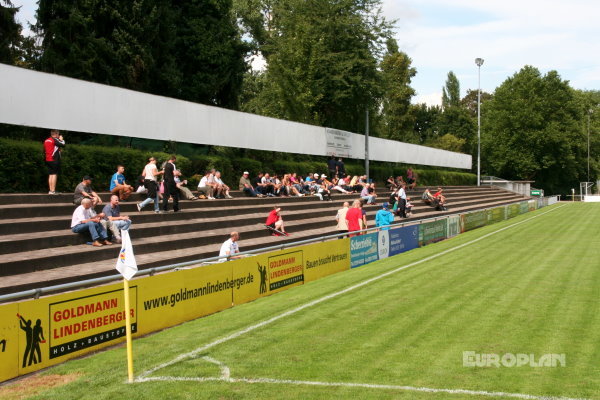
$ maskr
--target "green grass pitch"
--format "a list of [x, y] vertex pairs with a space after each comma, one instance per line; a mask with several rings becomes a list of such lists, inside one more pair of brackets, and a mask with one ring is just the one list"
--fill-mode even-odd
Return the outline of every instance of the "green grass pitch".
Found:
[[[594, 204], [564, 203], [466, 233], [455, 238], [322, 279], [133, 341], [136, 376], [186, 353], [292, 309], [364, 281], [463, 244], [469, 244], [431, 260], [423, 262], [324, 301], [158, 369], [146, 377], [159, 380], [126, 384], [126, 349], [120, 347], [66, 363], [42, 372], [46, 374], [79, 374], [79, 378], [69, 384], [40, 393], [35, 399], [348, 399], [392, 399], [575, 398], [600, 399], [600, 207]], [[565, 365], [535, 367], [530, 365], [475, 367], [463, 366], [463, 353], [470, 351], [480, 354], [532, 354], [538, 358], [546, 354], [564, 354]], [[209, 360], [215, 360], [227, 366], [231, 380], [222, 379], [224, 368]], [[489, 236], [483, 236], [520, 222], [524, 222]], [[428, 391], [422, 388], [449, 390]]]

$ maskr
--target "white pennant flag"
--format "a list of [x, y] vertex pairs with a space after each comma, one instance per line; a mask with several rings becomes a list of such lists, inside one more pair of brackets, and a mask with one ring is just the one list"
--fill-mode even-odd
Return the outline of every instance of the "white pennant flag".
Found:
[[126, 280], [129, 280], [137, 273], [138, 269], [133, 250], [131, 241], [128, 230], [121, 230], [122, 246], [118, 258], [116, 265], [116, 269], [123, 275]]

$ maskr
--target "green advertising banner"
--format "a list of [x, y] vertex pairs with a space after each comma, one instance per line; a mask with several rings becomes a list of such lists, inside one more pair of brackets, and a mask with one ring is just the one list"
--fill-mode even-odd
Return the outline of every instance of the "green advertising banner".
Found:
[[506, 206], [506, 211], [507, 219], [512, 218], [520, 214], [520, 212], [521, 208], [519, 203], [514, 203], [516, 204], [511, 204]]
[[503, 205], [502, 207], [498, 207], [491, 209], [486, 210], [487, 216], [487, 224], [491, 224], [499, 222], [505, 219], [505, 211], [506, 209]]
[[523, 214], [529, 212], [529, 202], [527, 201], [523, 201], [519, 203], [520, 209], [520, 214]]
[[422, 246], [445, 239], [447, 236], [447, 219], [442, 220], [429, 222], [419, 225], [419, 246]]
[[480, 227], [484, 226], [487, 222], [487, 213], [484, 211], [478, 211], [466, 214], [462, 214], [461, 217], [463, 221], [463, 232], [471, 230]]
[[535, 211], [538, 207], [538, 202], [535, 198], [534, 200], [529, 200], [528, 203], [528, 210], [531, 211]]
[[449, 216], [447, 221], [448, 227], [447, 235], [449, 239], [450, 238], [453, 237], [461, 233], [461, 219], [459, 215], [451, 215], [453, 216]]

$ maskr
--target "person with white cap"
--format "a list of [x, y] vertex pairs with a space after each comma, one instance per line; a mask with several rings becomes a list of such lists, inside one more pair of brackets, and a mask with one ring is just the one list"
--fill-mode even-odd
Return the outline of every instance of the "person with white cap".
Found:
[[[319, 185], [319, 186], [315, 195], [320, 198], [321, 201], [327, 198], [328, 201], [332, 201], [331, 196], [331, 194], [329, 188], [329, 183], [326, 178], [327, 178], [325, 174], [322, 174], [320, 179], [317, 181]], [[314, 174], [317, 175], [318, 177], [318, 174]]]
[[262, 197], [262, 195], [258, 194], [253, 187], [249, 178], [249, 173], [248, 171], [244, 171], [242, 177], [240, 178], [239, 185], [239, 190], [244, 192], [247, 196], [254, 197], [258, 197], [256, 196]]

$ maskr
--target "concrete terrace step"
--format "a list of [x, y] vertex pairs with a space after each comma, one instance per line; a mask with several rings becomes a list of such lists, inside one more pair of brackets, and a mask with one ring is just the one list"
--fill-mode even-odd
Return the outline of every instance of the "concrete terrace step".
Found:
[[[17, 223], [19, 219], [62, 217], [69, 220], [76, 206], [71, 201], [50, 203], [33, 203], [39, 195], [32, 195], [28, 202], [16, 204], [6, 204], [0, 205], [0, 220], [9, 220]], [[279, 197], [253, 198], [244, 196], [231, 199], [203, 200], [192, 201], [181, 200], [182, 209], [189, 210], [223, 208], [231, 205], [240, 206], [268, 205], [273, 206], [283, 201], [287, 203], [313, 203], [319, 199], [314, 196], [292, 197]], [[489, 195], [493, 193], [508, 193], [499, 189], [493, 188], [467, 188], [445, 190], [445, 195], [450, 198], [462, 195], [478, 194], [483, 195]], [[136, 203], [142, 199], [136, 201], [121, 202], [120, 207], [123, 214], [137, 213]], [[336, 201], [347, 201], [360, 197], [356, 194], [349, 194], [333, 193], [332, 198]], [[377, 192], [378, 198], [388, 200], [390, 191], [378, 189]], [[420, 198], [422, 190], [408, 191], [407, 195], [415, 200]], [[150, 205], [144, 209], [142, 213], [151, 214], [154, 206]], [[100, 213], [105, 203], [95, 207], [96, 211]], [[0, 225], [0, 234], [3, 234], [4, 227]], [[171, 204], [168, 209], [173, 209]]]
[[[250, 210], [268, 213], [276, 203], [264, 203], [259, 199], [256, 203], [247, 205], [235, 200], [224, 201], [219, 208], [209, 207], [201, 207], [197, 202], [185, 201], [181, 206], [185, 213], [168, 216], [155, 214], [150, 210], [143, 210], [139, 213], [135, 207], [128, 212], [126, 207], [122, 207], [122, 214], [131, 216], [135, 223], [160, 222], [175, 220], [183, 221], [195, 218], [209, 218], [216, 215], [225, 216], [244, 214]], [[71, 207], [68, 214], [60, 216], [48, 216], [24, 218], [12, 218], [3, 220], [4, 224], [0, 225], [0, 236], [31, 232], [38, 232], [69, 229], [71, 215], [73, 208]], [[286, 199], [285, 206], [286, 211], [292, 211], [301, 210], [308, 207], [314, 209], [330, 207], [327, 202], [313, 201], [292, 202]], [[497, 196], [514, 196], [514, 194], [503, 192], [494, 193], [468, 192], [459, 195], [449, 194], [449, 200], [481, 199], [488, 198], [492, 195]], [[336, 204], [358, 198], [356, 195], [341, 195], [333, 197]], [[380, 203], [388, 201], [389, 193], [383, 193], [377, 198]], [[420, 196], [412, 201], [419, 200]], [[417, 207], [420, 201], [416, 201]]]
[[[216, 245], [223, 241], [229, 232], [235, 229], [248, 239], [260, 237], [264, 234], [263, 226], [265, 217], [264, 213], [254, 213], [240, 216], [237, 220], [226, 217], [216, 218], [211, 226], [200, 229], [195, 229], [203, 224], [189, 224], [184, 226], [192, 230], [181, 231], [182, 225], [175, 225], [176, 229], [167, 233], [157, 230], [155, 235], [137, 238], [135, 228], [130, 231], [135, 243], [136, 254], [142, 254], [160, 251], [169, 252], [188, 247], [198, 247], [206, 245]], [[116, 245], [97, 248], [86, 245], [74, 244], [75, 245], [41, 249], [34, 249], [24, 252], [5, 254], [0, 265], [0, 276], [29, 272], [33, 268], [37, 270], [44, 270], [79, 263], [83, 252], [88, 262], [99, 261], [113, 258]], [[326, 209], [318, 212], [312, 211], [307, 215], [303, 214], [284, 214], [287, 228], [290, 232], [301, 232], [305, 230], [316, 229], [334, 225], [334, 215], [339, 206], [332, 209]], [[451, 207], [456, 208], [465, 207], [476, 208], [481, 206], [481, 201], [477, 199], [457, 202]], [[35, 246], [40, 239], [26, 239], [17, 247]], [[436, 215], [440, 213], [427, 206], [422, 215], [415, 210], [415, 217], [423, 215]], [[372, 220], [379, 206], [367, 206], [367, 217]], [[514, 199], [502, 198], [493, 200], [494, 204], [514, 201]], [[65, 240], [77, 239], [77, 235], [58, 235]], [[152, 227], [138, 227], [142, 229], [158, 229]]]
[[[63, 193], [55, 195], [50, 195], [46, 193], [0, 193], [0, 205], [13, 205], [36, 204], [55, 204], [57, 203], [72, 204], [73, 197], [73, 193]], [[499, 190], [496, 188], [483, 186], [479, 187], [473, 186], [443, 186], [445, 191], [480, 190]], [[127, 202], [131, 203], [138, 202], [146, 198], [146, 194], [133, 193]], [[96, 191], [105, 203], [109, 201], [111, 193], [109, 192]], [[235, 198], [248, 198], [240, 190], [233, 190], [229, 192]], [[425, 186], [419, 186], [413, 191], [421, 193], [425, 190]], [[377, 191], [387, 191], [385, 186], [377, 187]], [[191, 192], [196, 192], [196, 187], [190, 187]], [[437, 186], [427, 186], [433, 191]]]
[[[168, 221], [168, 215], [162, 214], [158, 215], [152, 214], [153, 217], [163, 217], [160, 222], [146, 218], [146, 222], [138, 222], [139, 218], [132, 214], [131, 217], [135, 222], [130, 232], [133, 239], [140, 239], [153, 236], [180, 233], [196, 232], [202, 229], [234, 229], [245, 224], [258, 224], [263, 223], [271, 207], [262, 205], [258, 207], [254, 206], [231, 207], [210, 211], [210, 214], [194, 212], [190, 212], [187, 219], [180, 221]], [[4, 254], [48, 248], [77, 245], [91, 240], [88, 234], [77, 235], [64, 228], [64, 224], [60, 221], [61, 230], [38, 231], [0, 236], [0, 254]], [[331, 209], [331, 204], [324, 201], [312, 204], [291, 204], [285, 206], [283, 213], [287, 221], [299, 220], [309, 217], [326, 217], [334, 213]], [[464, 196], [451, 202], [458, 206], [478, 202], [483, 198], [480, 194], [476, 196]], [[412, 210], [417, 214], [423, 210], [427, 211], [430, 207], [418, 202]], [[510, 194], [501, 194], [493, 197], [487, 196], [487, 200], [508, 199], [515, 197]], [[36, 221], [31, 221], [29, 225], [36, 227]], [[6, 224], [10, 226], [17, 226], [21, 224]]]
[[[77, 255], [78, 261], [74, 265], [63, 266], [43, 271], [28, 272], [4, 277], [0, 280], [0, 294], [8, 293], [115, 274], [114, 267], [120, 246], [107, 246], [97, 249], [90, 246], [81, 245], [73, 247], [73, 254]], [[243, 251], [299, 241], [335, 233], [335, 220], [331, 217], [323, 218], [319, 228], [310, 228], [300, 221], [286, 223], [287, 228], [292, 234], [288, 237], [270, 237], [262, 226], [248, 226], [239, 230], [241, 234], [240, 247]], [[217, 239], [214, 243], [188, 247], [178, 246], [174, 249], [169, 251], [162, 251], [150, 248], [149, 251], [139, 251], [139, 243], [134, 241], [137, 265], [141, 270], [175, 263], [191, 261], [218, 255], [220, 243], [227, 238], [228, 230], [224, 230], [205, 233], [212, 234]], [[481, 208], [481, 203], [471, 204], [460, 206], [455, 205], [445, 212], [438, 212], [429, 207], [427, 211], [424, 210], [401, 222], [413, 222], [418, 223], [422, 219], [451, 214]], [[100, 251], [106, 251], [107, 258], [101, 260], [81, 263], [82, 254], [88, 255]], [[492, 207], [515, 202], [524, 199], [517, 196], [517, 198], [486, 202], [485, 207]], [[153, 238], [151, 245], [162, 241], [171, 241], [178, 242], [177, 235], [169, 235]], [[367, 216], [372, 225], [375, 212], [380, 208], [375, 206], [367, 208]]]

